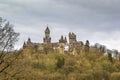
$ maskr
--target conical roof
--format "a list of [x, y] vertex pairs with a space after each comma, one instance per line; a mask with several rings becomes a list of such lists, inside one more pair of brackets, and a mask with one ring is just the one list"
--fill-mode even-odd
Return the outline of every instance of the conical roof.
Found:
[[45, 33], [50, 33], [49, 27], [47, 25], [47, 29], [46, 27]]

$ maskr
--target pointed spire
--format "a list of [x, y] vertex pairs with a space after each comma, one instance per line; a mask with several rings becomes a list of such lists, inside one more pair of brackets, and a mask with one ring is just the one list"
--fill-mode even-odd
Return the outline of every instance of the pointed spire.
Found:
[[45, 30], [45, 33], [50, 33], [50, 30], [48, 26], [47, 27]]
[[60, 43], [64, 41], [63, 35], [61, 35], [61, 38], [59, 40]]
[[63, 34], [61, 37], [61, 40], [63, 40]]
[[65, 36], [65, 42], [67, 42], [67, 38]]

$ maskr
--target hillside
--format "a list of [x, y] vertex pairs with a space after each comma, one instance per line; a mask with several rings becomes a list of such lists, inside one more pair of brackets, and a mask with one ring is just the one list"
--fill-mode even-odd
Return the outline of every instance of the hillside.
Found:
[[[54, 53], [48, 54], [34, 54], [28, 53], [26, 50], [26, 53], [21, 53], [19, 57], [20, 58], [16, 60], [18, 61], [12, 66], [15, 67], [11, 70], [17, 70], [21, 72], [17, 73], [13, 78], [9, 80], [119, 80], [120, 78], [120, 61], [116, 60], [117, 59], [112, 59], [112, 62], [110, 59], [106, 54], [106, 56], [102, 54], [92, 53], [83, 53], [78, 55], [60, 54], [52, 54]], [[28, 55], [25, 55], [26, 54]]]

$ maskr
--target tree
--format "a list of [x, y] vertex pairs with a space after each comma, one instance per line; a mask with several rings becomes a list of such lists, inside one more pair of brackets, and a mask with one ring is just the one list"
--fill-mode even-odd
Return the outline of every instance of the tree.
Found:
[[89, 52], [89, 48], [90, 44], [88, 40], [86, 40], [85, 47], [85, 52]]
[[112, 56], [116, 59], [119, 59], [119, 54], [118, 50], [115, 50], [114, 48], [113, 52], [114, 56]]
[[106, 47], [104, 45], [100, 45], [99, 51], [101, 52], [99, 53], [105, 53], [106, 51]]
[[95, 48], [97, 48], [100, 54], [101, 53], [102, 54], [106, 52], [106, 46], [98, 43], [96, 43], [95, 46]]
[[88, 48], [90, 44], [88, 40], [86, 40], [85, 46], [88, 46]]
[[108, 53], [108, 59], [111, 63], [112, 61], [112, 54], [110, 53]]
[[112, 56], [112, 51], [111, 50], [107, 50], [108, 55], [108, 59], [111, 63], [113, 61]]
[[9, 53], [13, 50], [14, 46], [14, 45], [18, 40], [19, 33], [16, 33], [13, 28], [13, 25], [11, 24], [6, 20], [0, 17], [0, 74], [4, 72], [6, 69], [10, 67], [17, 58], [17, 54], [14, 58], [11, 58], [10, 54], [6, 54]]

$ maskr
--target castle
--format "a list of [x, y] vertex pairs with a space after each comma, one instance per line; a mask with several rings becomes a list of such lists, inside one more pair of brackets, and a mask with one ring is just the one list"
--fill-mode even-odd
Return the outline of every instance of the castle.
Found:
[[85, 46], [83, 42], [81, 41], [77, 41], [75, 33], [71, 32], [69, 32], [68, 37], [69, 37], [69, 41], [67, 41], [67, 38], [63, 36], [61, 36], [58, 42], [51, 42], [50, 30], [49, 27], [47, 27], [44, 32], [45, 32], [45, 35], [43, 39], [43, 43], [33, 43], [29, 37], [27, 41], [28, 42], [24, 42], [23, 47], [23, 49], [30, 49], [34, 51], [32, 52], [45, 53], [45, 54], [52, 53], [58, 53], [62, 54], [67, 53], [75, 55], [78, 54], [83, 53], [81, 52], [85, 50]]

